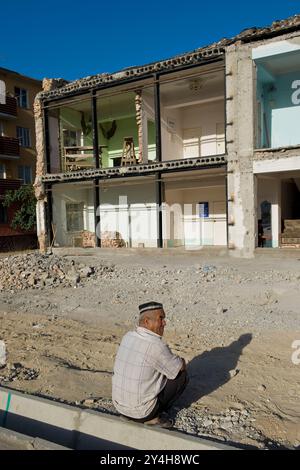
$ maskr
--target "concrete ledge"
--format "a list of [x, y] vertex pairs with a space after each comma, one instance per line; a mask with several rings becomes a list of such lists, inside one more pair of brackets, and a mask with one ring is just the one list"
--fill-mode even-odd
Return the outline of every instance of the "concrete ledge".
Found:
[[45, 440], [71, 449], [82, 450], [122, 450], [126, 449], [161, 450], [232, 450], [236, 448], [208, 440], [186, 435], [180, 432], [151, 428], [145, 425], [122, 421], [119, 417], [107, 415], [99, 412], [77, 408], [4, 388], [0, 388], [0, 426], [38, 439], [42, 446]]

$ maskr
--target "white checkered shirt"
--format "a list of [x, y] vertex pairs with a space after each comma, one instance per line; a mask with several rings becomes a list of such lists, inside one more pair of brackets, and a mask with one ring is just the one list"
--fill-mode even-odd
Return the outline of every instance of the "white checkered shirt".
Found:
[[112, 394], [113, 402], [116, 408], [121, 414], [138, 419], [148, 416], [155, 407], [157, 400], [157, 396], [165, 386], [168, 379], [175, 379], [181, 368], [183, 363], [181, 358], [173, 354], [170, 349], [162, 339], [162, 337], [143, 327], [137, 327], [136, 331], [128, 332], [123, 338], [117, 353], [114, 368], [114, 373], [112, 381]]

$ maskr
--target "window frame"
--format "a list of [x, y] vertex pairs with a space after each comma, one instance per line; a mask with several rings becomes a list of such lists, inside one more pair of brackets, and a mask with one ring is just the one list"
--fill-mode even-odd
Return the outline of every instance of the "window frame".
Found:
[[[84, 230], [84, 215], [85, 203], [81, 201], [82, 202], [66, 202], [65, 206], [66, 214], [66, 231], [69, 233], [76, 233], [80, 232]], [[80, 219], [81, 219], [78, 224], [79, 228], [75, 227], [74, 220], [71, 218], [75, 216], [73, 215], [77, 215], [79, 214], [80, 215]], [[76, 211], [75, 206], [79, 207]], [[69, 209], [72, 207], [73, 205], [73, 209]], [[82, 222], [82, 224], [79, 223]]]
[[[0, 163], [0, 174], [1, 175], [2, 174], [3, 176], [2, 177], [0, 176], [0, 180], [1, 179], [6, 179], [6, 167], [5, 163]], [[1, 171], [1, 167], [3, 168]]]
[[[18, 178], [22, 180], [24, 185], [31, 184], [32, 184], [32, 167], [29, 165], [18, 165]], [[27, 170], [29, 169], [30, 176], [29, 179], [30, 181], [26, 180], [28, 179], [25, 177], [29, 175], [26, 175], [26, 168]]]
[[[24, 88], [14, 86], [15, 94], [15, 95], [17, 102], [18, 107], [26, 109], [29, 109], [29, 97], [28, 90]], [[25, 98], [25, 102], [23, 102], [24, 96]], [[17, 90], [19, 90], [19, 94], [18, 92]]]
[[32, 146], [31, 136], [31, 132], [30, 128], [26, 128], [19, 126], [17, 126], [16, 129], [17, 137], [19, 141], [20, 146], [26, 148], [31, 148]]

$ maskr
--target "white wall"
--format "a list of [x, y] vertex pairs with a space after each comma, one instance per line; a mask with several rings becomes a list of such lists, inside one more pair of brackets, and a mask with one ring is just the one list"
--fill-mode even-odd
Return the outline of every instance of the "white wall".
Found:
[[221, 145], [217, 148], [217, 123], [224, 123], [224, 101], [222, 100], [216, 102], [207, 104], [191, 106], [182, 109], [182, 125], [183, 129], [201, 128], [201, 156], [206, 156], [220, 154], [225, 152], [225, 144]]
[[[169, 231], [167, 234], [172, 238], [168, 245], [172, 245], [172, 241], [175, 246], [182, 244], [187, 246], [216, 245], [226, 245], [227, 241], [226, 234], [226, 198], [225, 185], [199, 187], [195, 187], [195, 183], [191, 183], [191, 189], [187, 188], [188, 184], [185, 183], [185, 189], [169, 189], [166, 183], [166, 202], [170, 205], [178, 203], [181, 207], [182, 211], [182, 218], [177, 217], [170, 222], [166, 222], [165, 225]], [[209, 206], [209, 217], [206, 219], [199, 216], [197, 204], [201, 202], [208, 202]], [[176, 238], [172, 239], [175, 234]]]
[[51, 172], [53, 173], [60, 172], [61, 165], [60, 162], [59, 139], [59, 119], [50, 115], [48, 119], [49, 130], [50, 142], [49, 147]]
[[[201, 156], [207, 156], [225, 153], [224, 118], [224, 100], [211, 103], [194, 105], [185, 107], [175, 108], [161, 108], [162, 130], [162, 150], [163, 160], [172, 160], [184, 158], [184, 136], [185, 130], [191, 130], [198, 129], [201, 134], [200, 153]], [[172, 121], [173, 127], [169, 126]]]
[[167, 109], [161, 108], [161, 123], [162, 145], [162, 161], [170, 160], [183, 159], [183, 146], [182, 119], [182, 113], [181, 109]]
[[64, 184], [53, 185], [52, 198], [53, 196], [53, 223], [56, 229], [55, 245], [62, 246], [73, 246], [73, 238], [75, 234], [67, 231], [66, 208], [66, 203], [84, 203], [84, 230], [90, 231], [94, 233], [95, 229], [94, 218], [94, 207], [93, 188], [80, 188], [80, 185]]
[[166, 203], [164, 208], [163, 223], [163, 230], [164, 246], [169, 247], [184, 246], [184, 221], [182, 216], [183, 212], [183, 191], [176, 189], [167, 189], [169, 184], [166, 184], [165, 197], [165, 201]]
[[281, 230], [281, 182], [280, 178], [274, 178], [267, 179], [269, 178], [259, 178], [258, 183], [257, 209], [258, 213], [258, 219], [262, 218], [261, 217], [261, 202], [267, 201], [271, 203], [271, 223], [272, 247], [275, 248], [279, 246], [279, 242]]
[[119, 232], [128, 247], [138, 247], [140, 243], [147, 247], [157, 247], [157, 218], [155, 188], [154, 182], [150, 183], [145, 182], [144, 184], [136, 184], [113, 186], [107, 186], [100, 194], [101, 207], [100, 212], [101, 228], [101, 232], [106, 231]]

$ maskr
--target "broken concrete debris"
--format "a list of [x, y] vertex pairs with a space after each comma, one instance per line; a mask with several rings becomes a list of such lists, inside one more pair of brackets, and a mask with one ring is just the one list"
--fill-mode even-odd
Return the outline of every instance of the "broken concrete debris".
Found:
[[3, 383], [12, 382], [18, 380], [25, 380], [27, 381], [36, 379], [39, 375], [39, 373], [37, 370], [25, 367], [20, 363], [15, 363], [11, 364], [7, 364], [7, 366], [4, 375], [0, 375], [0, 383], [3, 382]]
[[55, 255], [43, 255], [34, 253], [34, 254], [19, 255], [7, 257], [0, 260], [0, 291], [10, 290], [39, 289], [46, 287], [48, 288], [77, 286], [83, 283], [91, 277], [100, 276], [104, 273], [113, 271], [114, 267], [100, 264], [96, 268], [92, 266], [87, 266], [64, 257], [60, 257]]

